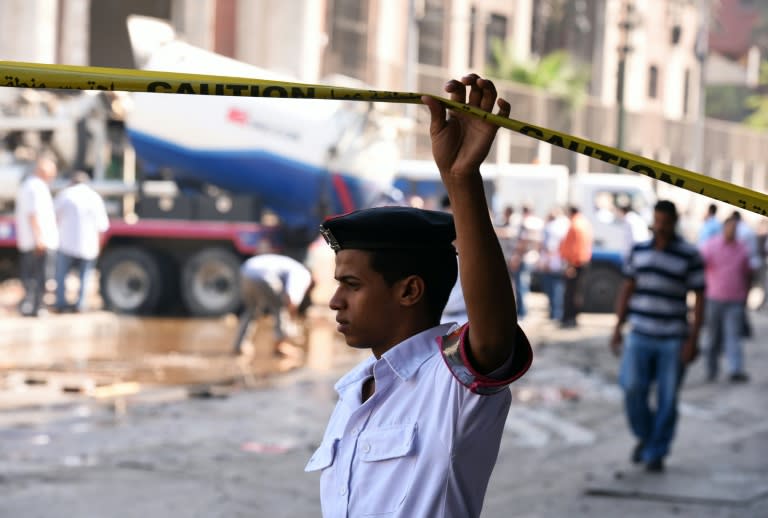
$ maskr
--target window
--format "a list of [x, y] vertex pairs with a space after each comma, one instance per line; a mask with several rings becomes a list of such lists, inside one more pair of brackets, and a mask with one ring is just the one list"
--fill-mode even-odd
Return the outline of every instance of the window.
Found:
[[497, 40], [505, 41], [507, 34], [507, 17], [505, 16], [491, 13], [486, 30], [486, 39], [485, 43], [486, 55], [486, 64], [496, 66], [498, 63], [492, 51], [492, 41]]
[[367, 56], [367, 32], [369, 9], [369, 0], [333, 0], [329, 5], [330, 34], [329, 43], [329, 53], [333, 63], [331, 71], [359, 78], [363, 78]]
[[658, 76], [659, 74], [657, 66], [651, 65], [649, 68], [648, 93], [648, 98], [656, 99], [658, 95]]
[[419, 21], [419, 42], [418, 59], [419, 63], [438, 66], [443, 66], [443, 41], [445, 17], [445, 11], [442, 0], [426, 0], [424, 7], [424, 11], [423, 15]]

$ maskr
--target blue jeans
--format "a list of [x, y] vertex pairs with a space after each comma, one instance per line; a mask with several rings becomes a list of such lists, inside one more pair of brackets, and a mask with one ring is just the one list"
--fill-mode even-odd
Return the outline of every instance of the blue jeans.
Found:
[[707, 374], [710, 379], [715, 379], [718, 373], [719, 356], [724, 347], [729, 367], [729, 374], [735, 374], [744, 372], [742, 345], [742, 334], [745, 311], [744, 303], [740, 301], [736, 302], [721, 301], [706, 299], [706, 323], [708, 332], [707, 353]]
[[55, 307], [60, 311], [65, 310], [68, 306], [66, 298], [65, 282], [67, 276], [72, 269], [76, 269], [80, 283], [78, 297], [74, 307], [79, 311], [84, 311], [86, 308], [86, 299], [90, 285], [91, 274], [96, 260], [78, 258], [59, 251], [56, 256], [55, 281], [56, 279], [56, 302]]
[[523, 318], [527, 315], [527, 310], [525, 302], [525, 296], [528, 291], [529, 276], [524, 263], [521, 263], [520, 267], [515, 271], [511, 272], [516, 300], [517, 315], [519, 318]]
[[[682, 382], [684, 371], [680, 356], [683, 338], [657, 338], [630, 332], [625, 341], [619, 376], [619, 382], [625, 393], [625, 409], [630, 428], [638, 441], [644, 445], [642, 455], [643, 461], [647, 462], [665, 457], [669, 452], [677, 421], [678, 390]], [[650, 388], [654, 381], [656, 385], [656, 406], [655, 410], [650, 407], [649, 400]]]
[[563, 302], [565, 283], [561, 272], [540, 272], [540, 279], [543, 291], [546, 295], [549, 303], [549, 318], [553, 320], [561, 320], [563, 311]]

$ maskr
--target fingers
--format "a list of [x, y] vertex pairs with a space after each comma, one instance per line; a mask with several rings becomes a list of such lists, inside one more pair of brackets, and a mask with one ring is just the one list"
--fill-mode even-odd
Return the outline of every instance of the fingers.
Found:
[[467, 104], [478, 107], [485, 111], [489, 112], [493, 109], [497, 94], [496, 88], [492, 81], [484, 79], [473, 73], [463, 77], [461, 81], [462, 84], [470, 87], [469, 99], [467, 100]]
[[505, 100], [500, 98], [496, 101], [499, 108], [498, 115], [505, 118], [509, 117], [511, 110], [511, 105]]
[[456, 102], [462, 103], [466, 103], [466, 87], [464, 83], [458, 80], [452, 79], [447, 82], [445, 86], [445, 91], [450, 94], [450, 99]]
[[446, 123], [446, 111], [444, 105], [440, 102], [433, 98], [428, 96], [421, 96], [422, 103], [426, 105], [430, 112], [430, 134], [437, 134], [442, 130]]
[[[466, 88], [464, 84], [458, 80], [452, 79], [446, 83], [445, 87], [445, 91], [450, 94], [450, 99], [453, 101], [464, 104], [466, 101]], [[454, 109], [448, 109], [448, 118], [450, 119], [454, 113]]]
[[473, 73], [463, 77], [461, 81], [465, 85], [470, 87], [469, 97], [467, 104], [474, 106], [482, 106], [482, 100], [485, 94], [485, 90], [479, 81], [484, 81], [476, 74]]
[[[498, 107], [497, 115], [507, 119], [511, 111], [511, 105], [505, 100], [497, 97], [496, 88], [492, 81], [480, 77], [476, 74], [470, 74], [459, 80], [452, 79], [445, 84], [445, 91], [450, 94], [450, 99], [455, 102], [477, 107], [487, 112], [492, 112], [495, 103]], [[425, 95], [421, 101], [430, 108], [431, 118], [430, 131], [440, 131], [446, 124], [446, 108], [438, 101]], [[447, 113], [448, 120], [452, 114], [456, 114], [455, 110], [448, 108]], [[467, 88], [469, 88], [469, 92], [467, 96]]]
[[[511, 111], [511, 107], [508, 102], [500, 98], [497, 99], [498, 94], [494, 83], [473, 73], [463, 77], [460, 82], [454, 80], [450, 81], [446, 84], [446, 91], [451, 92], [451, 99], [457, 102], [465, 103], [471, 106], [478, 107], [487, 112], [492, 112], [495, 104], [499, 107], [498, 115], [507, 118]], [[469, 94], [466, 99], [466, 90], [469, 86]]]
[[478, 79], [477, 84], [482, 90], [482, 94], [479, 103], [479, 107], [486, 112], [492, 112], [497, 96], [497, 92], [493, 82], [485, 79]]

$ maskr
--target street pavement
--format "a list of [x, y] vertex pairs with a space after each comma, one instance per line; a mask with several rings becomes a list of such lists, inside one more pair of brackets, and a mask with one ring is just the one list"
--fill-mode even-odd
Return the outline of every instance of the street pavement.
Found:
[[[49, 404], [7, 407], [0, 414], [0, 516], [5, 517], [300, 517], [319, 516], [318, 476], [304, 473], [302, 468], [318, 443], [335, 401], [333, 382], [366, 352], [340, 354], [329, 368], [306, 367], [268, 378], [260, 388], [232, 388], [191, 398], [179, 386], [143, 391], [116, 401], [74, 398]], [[701, 358], [689, 370], [682, 395], [678, 434], [664, 474], [648, 474], [628, 461], [634, 442], [628, 431], [616, 379], [619, 361], [608, 351], [608, 338], [614, 319], [609, 315], [582, 315], [579, 328], [562, 330], [545, 319], [540, 296], [531, 294], [531, 315], [522, 324], [535, 346], [533, 369], [512, 387], [514, 400], [484, 507], [483, 517], [543, 518], [578, 517], [639, 517], [753, 518], [768, 517], [768, 340], [768, 314], [751, 312], [756, 336], [746, 344], [746, 364], [752, 379], [748, 384], [733, 385], [725, 380], [706, 384]]]

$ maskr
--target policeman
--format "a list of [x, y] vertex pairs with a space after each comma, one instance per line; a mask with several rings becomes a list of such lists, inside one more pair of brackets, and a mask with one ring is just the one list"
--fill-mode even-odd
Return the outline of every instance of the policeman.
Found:
[[[453, 215], [399, 206], [368, 209], [325, 220], [320, 230], [336, 254], [335, 277], [339, 284], [329, 304], [336, 313], [337, 328], [350, 347], [371, 349], [373, 355], [349, 372], [335, 385], [339, 398], [321, 444], [306, 466], [306, 471], [321, 471], [321, 504], [324, 517], [379, 515], [398, 517], [433, 516], [465, 518], [479, 516], [512, 397], [507, 386], [525, 373], [533, 359], [529, 342], [517, 323], [515, 301], [506, 266], [488, 211], [479, 168], [488, 153], [498, 127], [456, 112], [448, 115], [440, 102], [424, 97], [431, 114], [430, 131], [434, 156], [453, 208]], [[490, 81], [471, 75], [445, 85], [452, 99], [491, 111], [497, 101], [495, 87]], [[470, 323], [440, 325], [440, 317], [459, 269]], [[499, 98], [498, 115], [508, 117], [511, 106]], [[457, 267], [455, 241], [461, 261]]]

